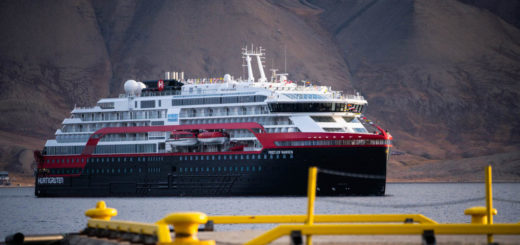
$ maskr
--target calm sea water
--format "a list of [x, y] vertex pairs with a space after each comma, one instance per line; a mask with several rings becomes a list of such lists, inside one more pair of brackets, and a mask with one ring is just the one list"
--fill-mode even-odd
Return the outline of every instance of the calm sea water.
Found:
[[[33, 188], [0, 188], [0, 239], [3, 240], [6, 235], [18, 232], [34, 234], [75, 232], [85, 228], [87, 219], [84, 215], [84, 211], [95, 206], [96, 202], [102, 199], [106, 201], [108, 206], [118, 209], [118, 215], [115, 219], [145, 222], [155, 222], [170, 212], [187, 211], [201, 211], [211, 215], [250, 215], [273, 214], [306, 214], [307, 199], [303, 197], [278, 197], [188, 198], [184, 197], [152, 198], [35, 198]], [[320, 214], [420, 213], [442, 223], [449, 222], [467, 223], [471, 219], [463, 214], [465, 208], [476, 206], [485, 206], [485, 187], [483, 183], [415, 183], [411, 184], [391, 183], [387, 185], [387, 195], [383, 197], [317, 197], [315, 207], [315, 213]], [[493, 185], [494, 201], [494, 207], [498, 209], [498, 215], [494, 217], [494, 222], [520, 222], [520, 183], [498, 183]], [[249, 229], [269, 229], [275, 225], [252, 225], [215, 225], [216, 230]]]

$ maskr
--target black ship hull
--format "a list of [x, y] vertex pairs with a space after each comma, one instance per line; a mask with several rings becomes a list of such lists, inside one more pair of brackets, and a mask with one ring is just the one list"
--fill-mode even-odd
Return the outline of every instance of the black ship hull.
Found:
[[316, 165], [319, 169], [317, 188], [317, 195], [332, 196], [355, 195], [385, 195], [386, 169], [389, 151], [389, 146], [353, 146], [351, 147], [321, 147], [305, 148], [265, 149], [260, 153], [207, 153], [175, 155], [162, 154], [128, 157], [123, 155], [105, 156], [92, 155], [86, 162], [85, 166], [74, 175], [37, 176], [35, 194], [39, 197], [57, 197], [144, 196], [306, 196], [308, 168]]

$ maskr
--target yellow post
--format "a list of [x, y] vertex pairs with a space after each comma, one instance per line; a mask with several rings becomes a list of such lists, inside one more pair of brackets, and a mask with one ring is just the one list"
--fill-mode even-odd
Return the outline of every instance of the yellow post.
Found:
[[[492, 169], [490, 164], [486, 169], [486, 204], [487, 222], [488, 226], [493, 224], [493, 220], [492, 209], [493, 211], [492, 202], [492, 176], [491, 171]], [[487, 237], [488, 243], [493, 243], [493, 235], [488, 233]]]
[[[311, 226], [314, 222], [314, 205], [316, 189], [317, 175], [317, 167], [310, 167], [309, 169], [308, 184], [308, 202], [307, 219], [306, 224]], [[312, 235], [307, 235], [306, 238], [306, 243], [307, 245], [311, 245], [312, 243]]]
[[[175, 238], [171, 244], [174, 245], [215, 245], [215, 241], [211, 240], [207, 240], [203, 241], [199, 240], [197, 236], [198, 228], [199, 224], [203, 224], [207, 222], [207, 215], [203, 213], [199, 212], [186, 212], [182, 213], [172, 213], [167, 216], [161, 220], [156, 223], [173, 224], [175, 233]], [[166, 233], [166, 231], [163, 232]]]
[[96, 208], [87, 210], [84, 215], [93, 219], [98, 219], [105, 220], [109, 221], [112, 217], [117, 215], [117, 210], [113, 208], [107, 208], [106, 203], [103, 201], [98, 201], [96, 205]]

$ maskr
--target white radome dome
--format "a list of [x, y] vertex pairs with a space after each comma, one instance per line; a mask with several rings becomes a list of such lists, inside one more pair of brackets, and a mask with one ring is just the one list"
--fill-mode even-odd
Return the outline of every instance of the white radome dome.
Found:
[[229, 74], [225, 74], [224, 77], [224, 82], [230, 82], [231, 80], [231, 75]]
[[124, 84], [124, 89], [126, 94], [130, 95], [134, 95], [136, 92], [139, 86], [137, 82], [134, 80], [127, 80]]
[[141, 82], [137, 82], [137, 86], [135, 92], [136, 95], [140, 96], [143, 89], [147, 87], [146, 86], [145, 84]]

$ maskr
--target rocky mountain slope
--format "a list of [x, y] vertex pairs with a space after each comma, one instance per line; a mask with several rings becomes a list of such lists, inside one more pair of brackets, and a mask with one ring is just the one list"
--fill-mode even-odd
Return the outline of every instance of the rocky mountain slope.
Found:
[[[397, 180], [406, 178], [465, 180], [473, 178], [445, 169], [456, 168], [463, 159], [478, 164], [496, 159], [502, 169], [513, 169], [518, 161], [512, 158], [504, 158], [502, 153], [515, 156], [520, 150], [520, 84], [520, 34], [518, 18], [520, 11], [515, 1], [456, 0], [446, 1], [295, 1], [125, 1], [79, 0], [46, 2], [22, 1], [4, 1], [0, 3], [0, 28], [3, 34], [0, 44], [0, 169], [29, 173], [31, 166], [30, 150], [42, 148], [45, 139], [51, 137], [74, 106], [91, 106], [98, 99], [109, 95], [115, 96], [122, 91], [122, 83], [128, 79], [152, 79], [163, 76], [164, 71], [183, 70], [189, 77], [210, 77], [230, 73], [236, 76], [244, 76], [239, 48], [247, 44], [261, 45], [267, 49], [266, 68], [284, 68], [284, 51], [287, 57], [287, 69], [293, 80], [308, 79], [350, 92], [359, 91], [370, 101], [367, 116], [374, 119], [394, 135], [396, 150], [406, 154], [394, 158], [389, 169], [390, 177]], [[520, 179], [518, 172], [506, 179]], [[438, 170], [441, 164], [447, 172]]]

